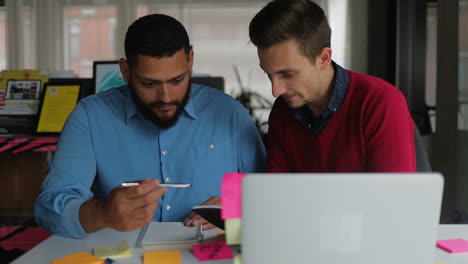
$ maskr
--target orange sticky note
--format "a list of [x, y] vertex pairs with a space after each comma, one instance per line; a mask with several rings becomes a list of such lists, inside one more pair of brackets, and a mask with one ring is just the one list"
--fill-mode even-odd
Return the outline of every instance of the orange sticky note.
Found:
[[85, 252], [77, 252], [79, 253], [72, 254], [52, 261], [51, 264], [105, 264], [104, 260], [98, 257], [97, 257]]
[[143, 260], [143, 264], [180, 264], [182, 263], [182, 259], [180, 251], [146, 251], [144, 254]]

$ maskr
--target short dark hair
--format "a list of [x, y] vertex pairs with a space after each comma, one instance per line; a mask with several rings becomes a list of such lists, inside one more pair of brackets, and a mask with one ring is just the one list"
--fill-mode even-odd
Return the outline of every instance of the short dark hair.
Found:
[[178, 21], [172, 17], [161, 14], [152, 14], [139, 18], [130, 25], [125, 36], [125, 53], [127, 60], [131, 63], [135, 62], [137, 55], [143, 55], [160, 58], [165, 57], [170, 57], [183, 48], [188, 56], [191, 50], [191, 46], [187, 32], [183, 25]]
[[259, 13], [257, 13], [250, 23], [249, 28], [249, 34], [251, 42], [259, 48], [268, 48], [287, 40], [294, 39], [298, 42], [300, 51], [311, 60], [316, 58], [324, 47], [330, 47], [331, 30], [324, 12], [322, 8], [312, 1], [306, 0], [274, 0], [266, 5]]

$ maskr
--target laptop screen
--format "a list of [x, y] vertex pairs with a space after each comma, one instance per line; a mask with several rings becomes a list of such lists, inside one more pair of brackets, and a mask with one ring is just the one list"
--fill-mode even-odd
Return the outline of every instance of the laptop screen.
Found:
[[341, 263], [378, 264], [410, 263], [414, 264], [433, 263], [433, 259], [440, 214], [443, 186], [443, 177], [438, 173], [412, 174], [405, 173], [391, 174], [380, 173], [357, 174], [342, 174], [248, 174], [242, 181], [242, 256], [244, 263], [309, 263], [336, 264]]

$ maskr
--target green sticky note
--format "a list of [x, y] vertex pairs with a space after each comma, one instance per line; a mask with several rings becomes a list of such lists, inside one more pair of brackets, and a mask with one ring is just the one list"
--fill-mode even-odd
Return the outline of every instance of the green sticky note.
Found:
[[128, 241], [123, 241], [121, 242], [110, 246], [94, 248], [92, 253], [96, 256], [103, 258], [109, 258], [113, 259], [115, 258], [130, 257], [132, 254], [131, 250], [129, 246]]
[[239, 256], [235, 256], [234, 259], [233, 264], [242, 264], [242, 259], [241, 255], [237, 255]]
[[241, 224], [242, 220], [240, 219], [226, 219], [225, 222], [226, 239], [226, 243], [229, 245], [240, 245], [241, 243], [242, 238], [241, 234], [242, 226]]

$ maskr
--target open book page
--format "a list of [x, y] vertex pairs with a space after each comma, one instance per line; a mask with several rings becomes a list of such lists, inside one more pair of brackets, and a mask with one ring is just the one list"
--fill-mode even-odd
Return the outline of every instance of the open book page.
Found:
[[[145, 249], [157, 249], [161, 250], [178, 249], [186, 249], [191, 248], [191, 246], [200, 243], [197, 239], [197, 227], [186, 227], [180, 222], [152, 222], [147, 226], [146, 231], [143, 235], [141, 242], [141, 247]], [[217, 228], [203, 231], [204, 237], [203, 243], [216, 241], [217, 234], [224, 231]]]

